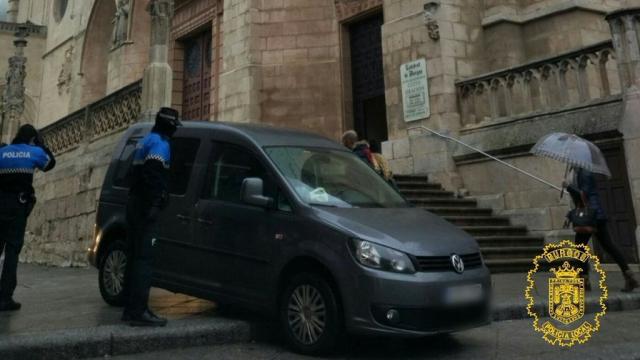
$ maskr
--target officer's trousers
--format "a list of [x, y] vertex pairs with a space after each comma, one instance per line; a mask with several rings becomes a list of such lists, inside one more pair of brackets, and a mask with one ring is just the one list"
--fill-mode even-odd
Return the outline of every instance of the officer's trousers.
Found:
[[126, 217], [127, 215], [127, 227], [128, 241], [131, 247], [130, 258], [127, 269], [127, 284], [129, 295], [128, 301], [126, 305], [125, 312], [134, 317], [140, 316], [147, 308], [153, 272], [153, 255], [152, 232], [155, 224], [148, 219], [150, 205], [144, 200], [134, 196], [130, 196], [127, 206]]
[[18, 194], [1, 192], [0, 193], [0, 255], [4, 254], [4, 263], [2, 269], [2, 274], [0, 280], [0, 301], [7, 301], [12, 298], [15, 289], [17, 285], [17, 270], [19, 255], [24, 243], [24, 237], [27, 220], [29, 214], [30, 204], [20, 203]]

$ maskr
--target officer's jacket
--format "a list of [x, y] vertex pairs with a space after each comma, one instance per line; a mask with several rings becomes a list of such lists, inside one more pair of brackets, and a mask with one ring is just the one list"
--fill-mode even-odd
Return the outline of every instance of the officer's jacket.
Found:
[[138, 196], [149, 202], [150, 206], [163, 206], [167, 196], [169, 180], [170, 156], [170, 149], [169, 138], [155, 132], [152, 132], [138, 142], [133, 159], [131, 195]]
[[33, 175], [36, 169], [47, 171], [51, 169], [55, 166], [55, 159], [49, 150], [41, 147], [23, 143], [17, 143], [0, 147], [0, 191], [16, 193], [24, 193], [33, 194], [34, 191], [32, 186], [33, 180]]

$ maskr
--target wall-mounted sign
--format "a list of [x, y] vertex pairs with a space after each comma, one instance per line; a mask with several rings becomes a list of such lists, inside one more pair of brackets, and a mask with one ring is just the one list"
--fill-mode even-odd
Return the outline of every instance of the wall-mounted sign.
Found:
[[427, 118], [430, 116], [429, 94], [425, 58], [407, 63], [401, 65], [401, 74], [402, 94], [404, 117], [404, 122], [409, 122]]

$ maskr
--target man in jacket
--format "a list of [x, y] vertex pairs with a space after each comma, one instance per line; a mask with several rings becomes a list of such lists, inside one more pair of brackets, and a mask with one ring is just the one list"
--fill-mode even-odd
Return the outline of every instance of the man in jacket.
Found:
[[371, 151], [369, 145], [366, 141], [358, 141], [358, 136], [357, 132], [353, 130], [349, 130], [344, 133], [342, 137], [342, 141], [343, 145], [349, 149], [355, 154], [362, 160], [370, 166], [374, 168], [374, 162]]
[[129, 242], [132, 249], [128, 270], [128, 282], [129, 298], [121, 319], [128, 322], [132, 326], [166, 326], [166, 319], [156, 316], [148, 307], [148, 301], [152, 275], [153, 243], [151, 231], [161, 210], [166, 204], [168, 198], [170, 157], [170, 139], [181, 124], [176, 110], [163, 107], [157, 114], [155, 124], [150, 133], [138, 142], [134, 155], [132, 167], [132, 182], [127, 207], [127, 222]]
[[24, 235], [28, 218], [35, 203], [35, 192], [32, 184], [35, 170], [50, 171], [55, 165], [55, 159], [51, 151], [45, 146], [36, 129], [31, 125], [26, 124], [20, 127], [17, 134], [10, 145], [0, 146], [0, 256], [4, 252], [5, 257], [0, 282], [0, 311], [13, 311], [21, 309], [21, 304], [13, 300], [13, 294], [17, 284], [17, 268], [19, 257], [24, 241]]

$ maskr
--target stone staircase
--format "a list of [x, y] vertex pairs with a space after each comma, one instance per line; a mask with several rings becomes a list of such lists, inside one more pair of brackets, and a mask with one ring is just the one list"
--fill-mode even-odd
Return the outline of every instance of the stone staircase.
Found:
[[395, 176], [398, 187], [403, 195], [412, 203], [443, 217], [467, 232], [473, 236], [479, 244], [486, 263], [492, 273], [507, 272], [524, 272], [530, 269], [533, 257], [540, 253], [544, 244], [544, 238], [528, 235], [528, 229], [524, 226], [515, 226], [511, 224], [509, 218], [493, 215], [491, 208], [479, 208], [475, 199], [459, 198], [452, 192], [444, 190], [440, 184], [429, 182], [427, 176], [413, 175]]

